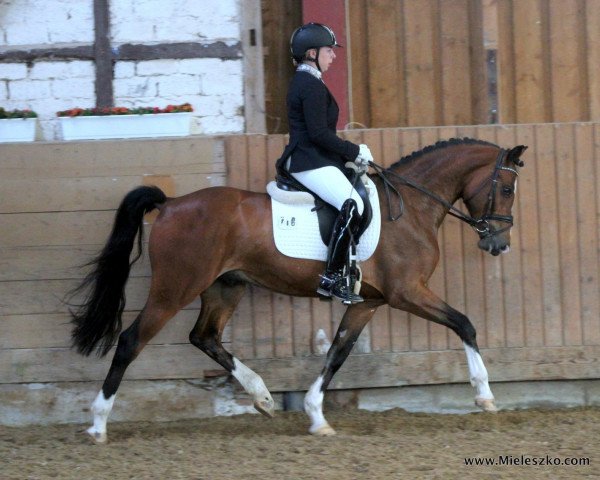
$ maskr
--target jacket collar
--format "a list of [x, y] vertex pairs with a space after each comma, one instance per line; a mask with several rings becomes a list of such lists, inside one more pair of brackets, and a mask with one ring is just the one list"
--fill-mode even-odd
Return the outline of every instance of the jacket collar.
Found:
[[315, 68], [310, 65], [304, 63], [300, 63], [297, 67], [296, 71], [303, 71], [309, 73], [318, 79], [322, 81], [322, 72]]

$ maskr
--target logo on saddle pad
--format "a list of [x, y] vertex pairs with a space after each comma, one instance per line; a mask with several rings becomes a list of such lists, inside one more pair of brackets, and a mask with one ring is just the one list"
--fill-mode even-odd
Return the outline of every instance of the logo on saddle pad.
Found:
[[[283, 254], [290, 257], [325, 261], [327, 257], [327, 246], [324, 242], [320, 232], [319, 221], [315, 206], [315, 198], [310, 194], [305, 192], [281, 190], [273, 180], [267, 186], [267, 191], [272, 201], [272, 215], [274, 239], [277, 249]], [[357, 261], [366, 261], [374, 252], [379, 240], [381, 224], [381, 219], [378, 195], [375, 185], [368, 177], [364, 176], [365, 182], [373, 212], [371, 222], [360, 238], [360, 242], [357, 246]]]

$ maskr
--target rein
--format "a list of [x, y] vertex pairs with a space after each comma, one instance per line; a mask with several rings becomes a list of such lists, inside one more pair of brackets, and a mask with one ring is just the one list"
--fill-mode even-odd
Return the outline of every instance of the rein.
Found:
[[[430, 197], [447, 208], [449, 214], [468, 224], [475, 229], [481, 238], [497, 235], [510, 228], [513, 224], [513, 215], [500, 215], [494, 214], [495, 195], [497, 187], [499, 171], [504, 170], [518, 174], [517, 170], [502, 165], [508, 154], [508, 150], [500, 149], [491, 178], [482, 183], [475, 193], [469, 197], [469, 200], [479, 194], [487, 182], [491, 181], [492, 185], [489, 192], [486, 207], [486, 213], [477, 219], [466, 214], [438, 195], [413, 181], [379, 165], [373, 162], [369, 163], [383, 183], [389, 210], [388, 217], [390, 221], [397, 221], [404, 213], [404, 202], [401, 193], [391, 182], [387, 176], [391, 175], [401, 182], [401, 184], [413, 188]], [[395, 217], [392, 213], [391, 191], [398, 196], [399, 202], [399, 213]], [[489, 224], [490, 220], [500, 221], [510, 224], [504, 228], [495, 231]]]

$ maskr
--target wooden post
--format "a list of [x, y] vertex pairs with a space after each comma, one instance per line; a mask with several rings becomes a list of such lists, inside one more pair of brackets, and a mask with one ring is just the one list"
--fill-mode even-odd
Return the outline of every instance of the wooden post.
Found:
[[96, 107], [110, 107], [114, 105], [113, 87], [112, 80], [113, 74], [110, 39], [109, 37], [110, 27], [109, 0], [94, 0], [94, 15], [95, 37], [94, 53], [96, 70], [95, 86], [96, 102]]

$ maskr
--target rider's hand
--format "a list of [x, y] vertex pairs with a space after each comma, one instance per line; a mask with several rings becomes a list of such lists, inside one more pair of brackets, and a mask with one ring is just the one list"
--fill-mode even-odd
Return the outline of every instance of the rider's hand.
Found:
[[373, 162], [373, 157], [368, 146], [365, 144], [359, 144], [359, 153], [355, 161], [356, 164], [361, 167], [369, 167], [369, 162]]

